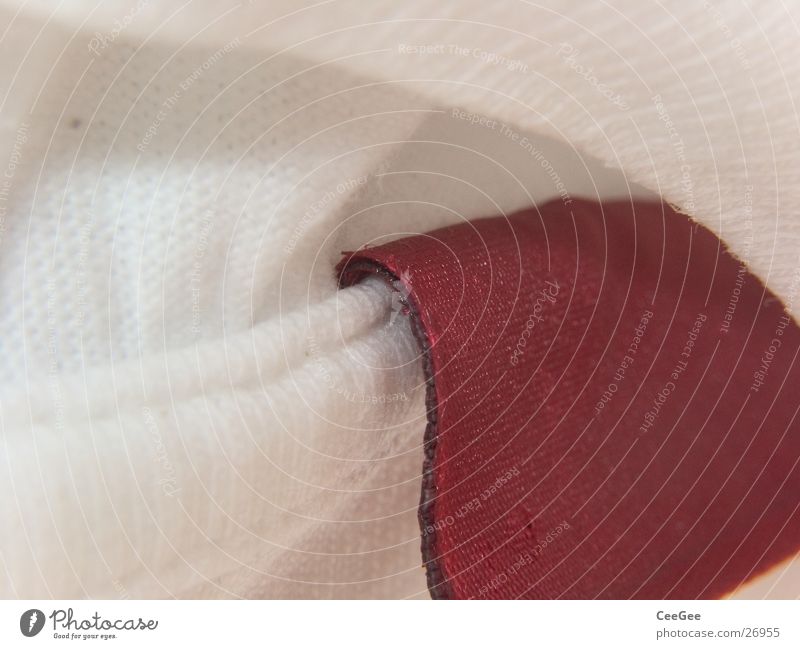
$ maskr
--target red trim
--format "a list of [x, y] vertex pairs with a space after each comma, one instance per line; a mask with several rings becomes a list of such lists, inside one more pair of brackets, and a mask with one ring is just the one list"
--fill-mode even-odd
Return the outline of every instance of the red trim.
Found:
[[798, 550], [800, 539], [800, 427], [797, 420], [800, 332], [775, 297], [726, 252], [714, 235], [660, 204], [574, 202], [556, 202], [509, 217], [479, 220], [351, 254], [340, 265], [342, 285], [350, 285], [372, 271], [403, 280], [409, 293], [408, 302], [427, 362], [430, 410], [421, 514], [423, 552], [434, 597], [716, 598]]

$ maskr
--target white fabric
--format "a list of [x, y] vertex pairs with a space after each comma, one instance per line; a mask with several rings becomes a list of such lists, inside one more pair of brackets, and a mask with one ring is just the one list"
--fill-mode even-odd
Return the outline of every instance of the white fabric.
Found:
[[426, 597], [416, 520], [424, 413], [422, 376], [414, 342], [384, 287], [374, 283], [337, 293], [333, 268], [341, 251], [558, 196], [600, 197], [659, 194], [714, 231], [796, 314], [799, 172], [797, 16], [778, 4], [711, 3], [673, 7], [638, 3], [409, 2], [243, 3], [197, 1], [185, 6], [123, 1], [51, 3], [43, 1], [2, 4], [0, 167], [0, 393], [3, 459], [0, 463], [0, 595], [26, 597], [214, 597]]

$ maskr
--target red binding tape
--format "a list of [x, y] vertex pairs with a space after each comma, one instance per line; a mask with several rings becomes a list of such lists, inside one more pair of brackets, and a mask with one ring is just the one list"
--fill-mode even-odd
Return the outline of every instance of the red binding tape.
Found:
[[420, 516], [423, 555], [432, 596], [458, 598], [705, 598], [720, 597], [796, 551], [800, 543], [800, 428], [798, 424], [800, 331], [778, 300], [727, 252], [713, 234], [659, 203], [556, 202], [512, 216], [477, 220], [348, 254], [338, 268], [342, 287], [375, 273], [402, 284], [426, 366], [429, 408]]

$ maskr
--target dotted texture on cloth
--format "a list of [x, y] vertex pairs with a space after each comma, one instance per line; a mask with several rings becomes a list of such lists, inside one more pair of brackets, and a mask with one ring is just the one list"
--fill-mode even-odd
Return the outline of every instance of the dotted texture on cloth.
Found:
[[659, 203], [575, 203], [556, 202], [508, 217], [483, 219], [349, 254], [340, 265], [340, 283], [347, 286], [378, 272], [396, 288], [427, 355], [429, 424], [426, 434], [427, 453], [420, 513], [423, 552], [432, 596], [460, 598], [718, 598], [796, 551], [800, 544], [798, 396], [800, 333], [778, 300], [726, 252], [713, 234]]

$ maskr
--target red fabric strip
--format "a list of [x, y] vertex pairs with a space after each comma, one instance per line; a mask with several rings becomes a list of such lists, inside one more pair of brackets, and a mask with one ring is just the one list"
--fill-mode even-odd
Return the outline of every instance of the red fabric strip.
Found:
[[721, 596], [796, 551], [800, 543], [800, 431], [797, 426], [800, 332], [774, 296], [725, 251], [715, 236], [662, 204], [574, 202], [558, 202], [511, 216], [478, 220], [346, 255], [339, 269], [343, 287], [375, 272], [402, 284], [427, 364], [429, 408], [421, 518], [423, 552], [432, 596], [460, 598], [708, 598]]

